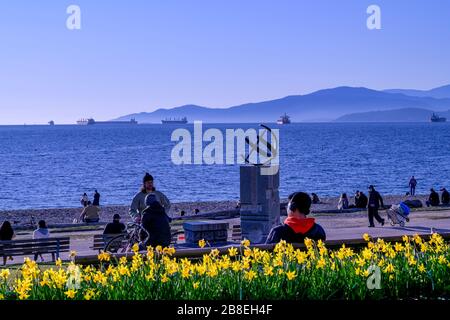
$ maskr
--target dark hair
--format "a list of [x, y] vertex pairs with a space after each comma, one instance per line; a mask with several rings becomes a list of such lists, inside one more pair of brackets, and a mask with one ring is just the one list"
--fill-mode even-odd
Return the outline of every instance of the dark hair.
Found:
[[299, 210], [299, 212], [305, 215], [309, 215], [312, 202], [311, 198], [307, 193], [301, 192], [290, 194], [288, 198], [290, 201], [288, 209], [293, 212], [296, 210]]
[[113, 216], [113, 220], [120, 220], [121, 218], [119, 214], [114, 214]]
[[347, 194], [346, 193], [342, 193], [341, 197], [343, 198], [347, 198]]
[[90, 205], [93, 203], [90, 201], [88, 201], [87, 204]]
[[38, 223], [39, 228], [45, 229], [47, 228], [46, 223], [44, 220], [40, 220]]
[[0, 240], [5, 241], [11, 241], [14, 234], [14, 232], [10, 222], [5, 220], [0, 228]]

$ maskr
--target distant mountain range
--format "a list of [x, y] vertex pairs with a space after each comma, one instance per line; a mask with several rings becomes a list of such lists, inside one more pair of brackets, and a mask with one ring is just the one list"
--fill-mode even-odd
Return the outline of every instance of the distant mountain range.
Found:
[[440, 99], [445, 98], [449, 98], [450, 96], [450, 85], [440, 87], [429, 90], [424, 90], [402, 89], [396, 89], [384, 90], [384, 92], [393, 93], [399, 93], [411, 96], [422, 97], [430, 97]]
[[[394, 116], [398, 119], [412, 119], [403, 121], [426, 121], [433, 111], [440, 112], [450, 110], [450, 85], [426, 91], [394, 89], [390, 90], [379, 91], [361, 87], [343, 87], [321, 90], [305, 95], [294, 95], [275, 100], [251, 103], [221, 109], [194, 105], [186, 105], [169, 109], [159, 109], [153, 112], [145, 112], [127, 115], [113, 120], [126, 121], [134, 118], [140, 123], [160, 123], [163, 118], [180, 118], [186, 116], [190, 122], [197, 120], [213, 123], [275, 122], [282, 114], [287, 113], [294, 122], [323, 121], [362, 121], [373, 120], [372, 116], [376, 116], [379, 121], [391, 121], [390, 117]], [[411, 112], [417, 116], [410, 116]]]
[[[335, 120], [338, 122], [426, 122], [430, 122], [430, 117], [434, 111], [425, 109], [413, 108], [402, 108], [404, 109], [399, 109], [383, 111], [374, 111], [370, 112], [356, 113], [345, 115]], [[450, 110], [445, 112], [436, 112], [437, 115], [450, 119]]]

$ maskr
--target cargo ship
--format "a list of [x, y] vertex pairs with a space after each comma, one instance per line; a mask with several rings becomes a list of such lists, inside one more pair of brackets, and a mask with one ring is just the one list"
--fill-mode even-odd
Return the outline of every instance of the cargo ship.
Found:
[[280, 117], [281, 118], [277, 120], [277, 124], [282, 125], [286, 124], [290, 124], [291, 122], [290, 117], [285, 113], [284, 115]]
[[80, 125], [106, 125], [118, 125], [116, 124], [125, 125], [123, 124], [134, 125], [139, 123], [133, 118], [128, 121], [96, 121], [92, 118], [87, 118], [89, 119], [81, 119], [77, 121], [77, 124]]
[[162, 124], [187, 124], [188, 122], [187, 117], [182, 117], [184, 118], [167, 118], [163, 120], [162, 119]]
[[444, 117], [440, 117], [434, 113], [433, 113], [430, 119], [431, 122], [446, 122], [447, 119]]

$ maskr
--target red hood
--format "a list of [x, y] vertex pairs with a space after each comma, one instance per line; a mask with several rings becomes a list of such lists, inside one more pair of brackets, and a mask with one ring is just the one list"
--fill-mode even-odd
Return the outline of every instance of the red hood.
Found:
[[313, 227], [315, 223], [315, 219], [313, 218], [304, 218], [300, 219], [295, 217], [288, 217], [284, 222], [284, 224], [288, 225], [291, 229], [293, 229], [295, 233], [299, 233], [304, 234], [308, 232]]

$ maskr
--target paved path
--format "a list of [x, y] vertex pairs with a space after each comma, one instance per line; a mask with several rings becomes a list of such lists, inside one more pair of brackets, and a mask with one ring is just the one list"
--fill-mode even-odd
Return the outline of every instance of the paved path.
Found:
[[[442, 233], [446, 233], [450, 232], [450, 210], [433, 211], [413, 212], [410, 216], [411, 221], [403, 228], [399, 226], [391, 226], [387, 219], [384, 227], [381, 227], [378, 223], [376, 228], [368, 228], [367, 214], [363, 212], [344, 214], [321, 214], [315, 216], [317, 222], [323, 226], [327, 234], [327, 239], [331, 240], [346, 239], [360, 239], [365, 232], [374, 237], [411, 235], [418, 234], [430, 234], [432, 227], [435, 232]], [[90, 231], [77, 234], [71, 233], [62, 233], [57, 236], [71, 236], [71, 249], [77, 251], [78, 255], [91, 255], [96, 253], [89, 248], [92, 244], [93, 240], [93, 235], [101, 232], [99, 231]], [[239, 218], [228, 220], [230, 226], [241, 223]], [[22, 263], [23, 257], [16, 257], [12, 263]], [[69, 254], [63, 254], [62, 258], [67, 259]], [[386, 213], [381, 212], [381, 217], [386, 218]], [[48, 255], [44, 258], [48, 261]]]

